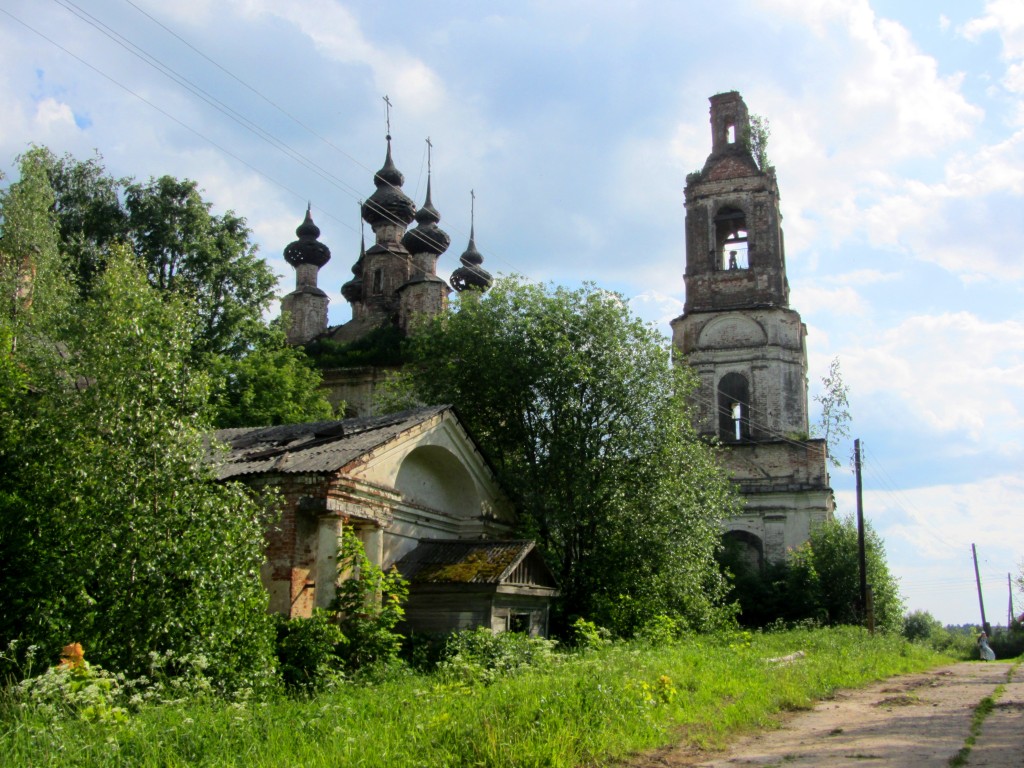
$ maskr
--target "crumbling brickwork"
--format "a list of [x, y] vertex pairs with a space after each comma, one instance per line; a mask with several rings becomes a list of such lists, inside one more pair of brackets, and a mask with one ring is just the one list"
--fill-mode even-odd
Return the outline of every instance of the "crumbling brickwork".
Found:
[[759, 169], [749, 150], [749, 116], [740, 94], [731, 92], [711, 97], [712, 150], [702, 170], [688, 177], [685, 193], [686, 219], [686, 296], [683, 315], [672, 322], [676, 362], [692, 366], [700, 382], [692, 404], [698, 432], [724, 442], [723, 463], [738, 484], [746, 502], [744, 514], [726, 524], [760, 561], [783, 559], [787, 550], [805, 541], [813, 522], [830, 518], [833, 504], [822, 441], [808, 440], [806, 329], [798, 313], [790, 308], [778, 188], [773, 168]]

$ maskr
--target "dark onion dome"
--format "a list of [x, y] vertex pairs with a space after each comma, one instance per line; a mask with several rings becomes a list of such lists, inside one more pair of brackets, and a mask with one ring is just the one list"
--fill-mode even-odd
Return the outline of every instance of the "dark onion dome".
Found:
[[341, 292], [344, 298], [351, 303], [359, 301], [362, 297], [362, 280], [365, 256], [365, 237], [361, 241], [361, 245], [359, 257], [352, 267], [353, 278], [341, 286]]
[[302, 264], [315, 264], [318, 268], [324, 266], [330, 259], [330, 249], [324, 244], [319, 242], [320, 230], [312, 220], [310, 206], [307, 206], [305, 219], [296, 230], [297, 240], [286, 246], [283, 252], [284, 258], [291, 266], [296, 267]]
[[402, 240], [402, 245], [412, 254], [430, 253], [438, 256], [446, 251], [450, 244], [450, 236], [437, 226], [441, 216], [431, 202], [431, 183], [428, 176], [425, 204], [415, 214], [417, 227], [407, 232]]
[[391, 137], [388, 135], [386, 159], [384, 165], [374, 176], [375, 191], [362, 206], [362, 218], [374, 228], [380, 223], [408, 224], [414, 219], [415, 203], [402, 192], [401, 188], [405, 178], [393, 163], [391, 152]]
[[484, 291], [488, 290], [493, 282], [492, 276], [480, 266], [483, 261], [483, 257], [477, 249], [475, 242], [474, 228], [472, 225], [468, 247], [465, 252], [461, 255], [460, 260], [463, 266], [456, 269], [451, 276], [451, 285], [455, 290], [460, 292], [469, 288]]

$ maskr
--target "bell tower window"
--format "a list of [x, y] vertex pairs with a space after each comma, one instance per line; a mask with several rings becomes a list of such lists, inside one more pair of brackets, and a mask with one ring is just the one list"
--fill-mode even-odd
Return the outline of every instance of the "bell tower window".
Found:
[[719, 438], [725, 443], [735, 443], [750, 440], [749, 407], [749, 384], [746, 377], [738, 373], [729, 373], [722, 377], [718, 385]]
[[736, 129], [735, 124], [729, 124], [727, 127], [727, 144], [734, 144], [736, 141]]
[[745, 214], [741, 209], [727, 205], [721, 209], [715, 217], [716, 264], [718, 269], [726, 271], [749, 268], [748, 247], [748, 234]]
[[383, 293], [383, 270], [379, 268], [374, 270], [373, 274], [372, 289], [372, 293], [375, 295], [379, 295]]

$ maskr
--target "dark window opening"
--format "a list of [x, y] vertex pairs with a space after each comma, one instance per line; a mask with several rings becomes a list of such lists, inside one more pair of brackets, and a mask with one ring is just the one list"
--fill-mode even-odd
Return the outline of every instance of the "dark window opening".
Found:
[[749, 406], [749, 385], [746, 377], [738, 373], [729, 373], [722, 377], [718, 385], [719, 437], [723, 442], [734, 443], [750, 439]]
[[512, 613], [509, 618], [509, 631], [519, 633], [529, 634], [530, 630], [530, 613]]
[[717, 261], [718, 270], [726, 270], [749, 269], [748, 248], [748, 234], [744, 211], [737, 208], [728, 206], [721, 209], [715, 217], [715, 230]]
[[757, 573], [761, 572], [764, 566], [764, 559], [763, 542], [759, 537], [752, 533], [740, 530], [734, 530], [725, 532], [722, 538], [728, 565], [733, 566], [734, 571], [736, 564], [744, 567], [750, 572]]
[[372, 294], [378, 295], [383, 293], [383, 270], [379, 268], [373, 272]]

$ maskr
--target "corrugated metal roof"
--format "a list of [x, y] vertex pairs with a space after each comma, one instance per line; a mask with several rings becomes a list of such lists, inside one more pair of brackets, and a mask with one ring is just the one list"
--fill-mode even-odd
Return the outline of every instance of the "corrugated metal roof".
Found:
[[218, 463], [218, 478], [223, 479], [249, 474], [270, 473], [325, 473], [337, 470], [412, 428], [451, 408], [446, 405], [414, 409], [382, 416], [265, 427], [224, 429], [216, 432], [213, 438], [227, 449], [213, 459]]
[[412, 583], [470, 583], [501, 584], [513, 570], [534, 548], [534, 542], [525, 540], [501, 541], [473, 540], [435, 540], [423, 540], [415, 549], [408, 553], [395, 564], [399, 572]]

